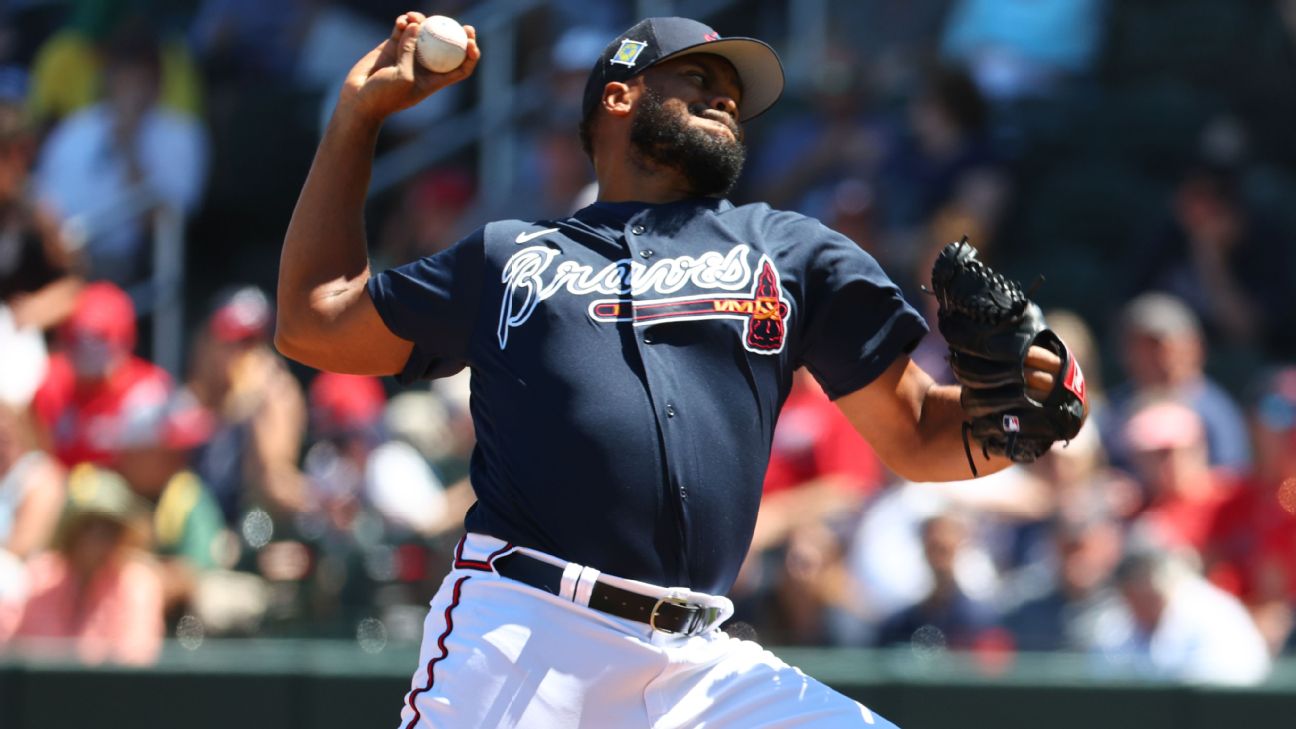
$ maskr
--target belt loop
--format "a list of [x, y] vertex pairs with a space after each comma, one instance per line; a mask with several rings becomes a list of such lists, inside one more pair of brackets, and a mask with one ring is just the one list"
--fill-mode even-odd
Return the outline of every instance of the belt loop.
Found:
[[582, 569], [581, 565], [574, 563], [567, 563], [564, 568], [561, 580], [559, 596], [564, 599], [573, 601], [578, 579]]
[[576, 588], [574, 595], [574, 600], [577, 604], [588, 607], [595, 584], [601, 574], [599, 570], [591, 567], [584, 567], [577, 581]]

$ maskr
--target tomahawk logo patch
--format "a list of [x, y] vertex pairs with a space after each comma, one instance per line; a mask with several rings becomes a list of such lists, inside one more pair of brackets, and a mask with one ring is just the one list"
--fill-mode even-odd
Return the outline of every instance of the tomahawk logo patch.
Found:
[[646, 42], [625, 39], [621, 41], [620, 47], [610, 60], [611, 63], [631, 67], [635, 65], [639, 56], [647, 46]]
[[[783, 351], [790, 307], [782, 289], [778, 272], [768, 256], [760, 256], [754, 271], [748, 261], [750, 247], [740, 243], [726, 253], [711, 251], [700, 255], [660, 259], [649, 266], [629, 258], [610, 263], [601, 269], [567, 260], [552, 266], [559, 252], [541, 245], [520, 250], [509, 258], [502, 271], [503, 297], [497, 334], [501, 350], [506, 347], [510, 330], [525, 324], [540, 303], [562, 292], [578, 296], [596, 294], [615, 298], [598, 298], [585, 309], [592, 320], [602, 323], [630, 322], [635, 327], [675, 321], [734, 320], [742, 322], [741, 340], [744, 348], [753, 353], [773, 355]], [[704, 293], [676, 295], [687, 287]]]

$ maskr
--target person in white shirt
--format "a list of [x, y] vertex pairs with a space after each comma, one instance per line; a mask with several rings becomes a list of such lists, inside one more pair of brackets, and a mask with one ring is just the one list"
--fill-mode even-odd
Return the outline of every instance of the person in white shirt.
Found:
[[127, 200], [140, 190], [151, 200], [144, 213], [163, 205], [186, 215], [196, 209], [203, 193], [208, 164], [208, 135], [197, 119], [159, 106], [161, 63], [157, 39], [143, 31], [130, 29], [109, 42], [105, 50], [104, 93], [102, 101], [73, 115], [54, 128], [42, 149], [34, 181], [37, 198], [64, 218], [80, 218], [86, 237], [85, 246], [91, 275], [125, 285], [139, 279], [144, 266], [148, 216], [132, 212]]
[[1170, 552], [1149, 550], [1132, 552], [1125, 557], [1116, 572], [1121, 599], [1099, 618], [1093, 648], [1113, 668], [1126, 668], [1149, 678], [1216, 684], [1244, 685], [1262, 682], [1270, 669], [1270, 656], [1262, 636], [1243, 605], [1236, 598], [1206, 581]]

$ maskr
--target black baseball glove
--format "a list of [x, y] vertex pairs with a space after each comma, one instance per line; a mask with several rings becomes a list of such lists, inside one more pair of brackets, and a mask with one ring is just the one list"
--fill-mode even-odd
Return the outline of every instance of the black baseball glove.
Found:
[[[1032, 462], [1059, 440], [1068, 441], [1076, 436], [1087, 414], [1084, 378], [1077, 362], [1060, 338], [1047, 326], [1042, 313], [1015, 282], [1008, 280], [977, 259], [977, 252], [965, 239], [945, 246], [932, 269], [932, 290], [939, 303], [938, 326], [950, 349], [949, 360], [955, 377], [963, 387], [961, 402], [968, 418], [963, 427], [964, 444], [974, 476], [977, 472], [968, 441], [969, 436], [980, 444], [984, 455], [1001, 454], [1017, 462]], [[1061, 377], [1056, 377], [1051, 391], [1043, 401], [1035, 400], [1027, 391], [1025, 366], [1028, 349], [1034, 345], [1050, 350], [1062, 360]]]

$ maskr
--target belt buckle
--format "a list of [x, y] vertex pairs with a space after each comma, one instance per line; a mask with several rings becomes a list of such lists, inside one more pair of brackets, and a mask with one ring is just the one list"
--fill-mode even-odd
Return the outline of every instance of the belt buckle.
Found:
[[671, 604], [686, 608], [690, 604], [681, 596], [672, 592], [658, 599], [655, 603], [652, 609], [648, 620], [648, 624], [652, 629], [669, 634], [684, 634], [684, 631], [679, 631], [657, 626], [655, 622], [661, 608], [665, 604]]

